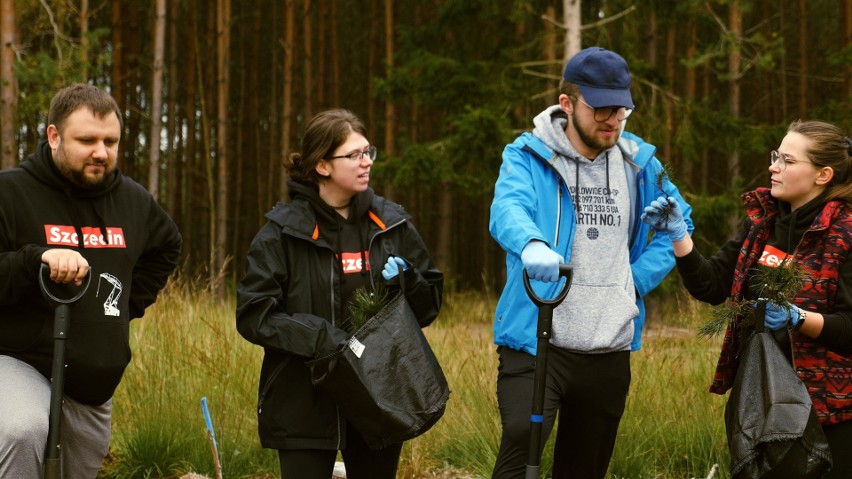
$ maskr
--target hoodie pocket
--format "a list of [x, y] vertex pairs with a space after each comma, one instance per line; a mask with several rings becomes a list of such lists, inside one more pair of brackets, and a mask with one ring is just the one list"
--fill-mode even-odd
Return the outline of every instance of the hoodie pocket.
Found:
[[614, 283], [600, 283], [594, 284], [575, 281], [565, 301], [554, 311], [553, 334], [553, 344], [571, 350], [594, 353], [628, 350], [633, 339], [634, 329], [633, 321], [639, 314], [634, 294], [628, 294], [623, 285]]

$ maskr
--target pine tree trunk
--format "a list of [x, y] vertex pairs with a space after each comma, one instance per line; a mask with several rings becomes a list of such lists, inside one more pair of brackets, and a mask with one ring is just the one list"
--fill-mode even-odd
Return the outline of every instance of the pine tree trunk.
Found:
[[[293, 57], [295, 50], [294, 46], [295, 34], [295, 17], [296, 13], [294, 0], [286, 0], [285, 19], [285, 29], [283, 81], [283, 97], [281, 142], [282, 146], [281, 157], [282, 162], [291, 152], [293, 105], [293, 83], [295, 62]], [[279, 198], [283, 202], [287, 197], [287, 180], [288, 176], [286, 170], [282, 168], [280, 173]]]
[[89, 65], [90, 61], [89, 56], [89, 41], [88, 37], [89, 29], [89, 0], [81, 0], [79, 12], [80, 24], [80, 56], [83, 62], [82, 77], [87, 80], [89, 77]]
[[160, 143], [161, 133], [162, 104], [163, 90], [163, 66], [165, 54], [165, 38], [167, 11], [166, 0], [156, 0], [156, 9], [154, 43], [154, 50], [151, 97], [151, 126], [149, 138], [150, 145], [149, 158], [148, 191], [155, 199], [159, 198]]
[[[393, 72], [394, 60], [394, 25], [393, 0], [385, 0], [385, 45], [386, 79], [390, 79]], [[394, 102], [392, 98], [388, 97], [385, 102], [385, 148], [387, 156], [393, 158], [396, 154], [395, 132], [396, 130], [396, 111]], [[385, 186], [385, 195], [392, 198], [393, 196], [393, 188], [390, 183]]]
[[15, 133], [17, 129], [17, 98], [14, 65], [15, 56], [14, 52], [15, 38], [15, 0], [0, 0], [0, 168], [5, 169], [14, 167], [17, 162], [17, 148], [15, 138]]
[[226, 255], [229, 194], [229, 172], [228, 137], [229, 131], [228, 114], [230, 79], [229, 73], [230, 49], [230, 17], [231, 0], [218, 0], [217, 31], [217, 124], [216, 128], [217, 192], [215, 221], [216, 225], [215, 242], [215, 259], [214, 270], [210, 272], [216, 275], [215, 290], [219, 299], [224, 299], [225, 290], [224, 278]]
[[309, 119], [313, 116], [314, 104], [313, 85], [316, 80], [313, 76], [313, 66], [314, 62], [312, 46], [312, 29], [311, 0], [303, 0], [303, 17], [302, 21], [303, 31], [303, 59], [302, 63], [303, 71], [303, 81], [302, 90], [300, 93], [304, 100], [304, 110], [305, 118]]
[[[852, 45], [852, 0], [843, 0], [840, 6], [841, 10], [842, 26], [841, 39], [843, 45]], [[842, 87], [840, 91], [841, 101], [849, 102], [852, 97], [852, 65], [848, 61], [843, 67], [843, 80]]]
[[808, 21], [807, 10], [807, 0], [798, 0], [798, 9], [799, 17], [797, 22], [799, 26], [799, 37], [798, 46], [800, 65], [799, 88], [798, 94], [799, 102], [798, 114], [799, 118], [806, 118], [808, 111], [808, 56], [812, 53], [807, 50], [807, 36], [808, 32], [807, 25]]
[[581, 0], [563, 0], [563, 6], [564, 24], [566, 28], [565, 37], [565, 41], [564, 60], [566, 61], [582, 49], [582, 42], [581, 27], [582, 23], [581, 14]]
[[[741, 70], [742, 13], [740, 7], [740, 0], [732, 0], [729, 7], [729, 29], [734, 41], [728, 56], [729, 92], [729, 110], [731, 117], [735, 120], [739, 120], [741, 113], [740, 114]], [[729, 173], [732, 183], [737, 181], [741, 178], [739, 149], [735, 144], [729, 153], [728, 164]]]
[[[123, 43], [121, 5], [121, 0], [112, 0], [111, 5], [111, 65], [110, 78], [111, 94], [116, 101], [121, 111], [126, 113], [126, 101], [124, 95], [124, 75], [123, 54], [124, 48]], [[118, 155], [117, 164], [118, 168], [127, 173], [125, 166], [125, 156], [123, 152], [126, 148], [126, 136], [127, 126], [125, 122], [125, 131], [122, 131], [122, 154]]]

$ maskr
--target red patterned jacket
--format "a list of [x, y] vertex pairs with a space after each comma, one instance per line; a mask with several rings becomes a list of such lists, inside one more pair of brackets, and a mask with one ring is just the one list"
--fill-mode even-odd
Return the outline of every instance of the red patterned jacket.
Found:
[[[804, 270], [807, 277], [792, 303], [806, 310], [827, 313], [833, 310], [837, 289], [839, 272], [852, 246], [852, 214], [842, 201], [829, 201], [803, 237], [795, 252], [796, 261]], [[791, 332], [794, 366], [797, 373], [807, 387], [819, 420], [822, 424], [834, 424], [852, 419], [852, 356], [839, 354], [823, 346], [803, 334]], [[741, 300], [749, 271], [755, 267], [771, 234], [777, 213], [777, 201], [769, 195], [769, 188], [760, 188], [742, 195], [752, 225], [741, 247], [734, 275], [731, 298], [736, 301]], [[740, 349], [738, 329], [743, 325], [740, 317], [726, 332], [711, 391], [722, 395], [732, 387], [738, 364], [737, 353]]]

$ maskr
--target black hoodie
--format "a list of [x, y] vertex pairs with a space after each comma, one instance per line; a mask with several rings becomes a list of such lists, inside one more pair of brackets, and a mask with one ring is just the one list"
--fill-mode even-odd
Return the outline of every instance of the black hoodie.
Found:
[[53, 311], [43, 298], [37, 281], [42, 252], [52, 248], [69, 248], [78, 250], [91, 265], [91, 284], [85, 295], [72, 308], [67, 343], [65, 393], [81, 403], [100, 405], [112, 396], [130, 359], [129, 320], [143, 316], [146, 307], [153, 303], [175, 267], [180, 253], [181, 237], [174, 223], [145, 189], [116, 170], [99, 187], [84, 190], [72, 184], [56, 168], [47, 141], [42, 141], [34, 154], [18, 168], [0, 171], [0, 353], [25, 361], [49, 378], [53, 348], [52, 331]]
[[[371, 290], [369, 274], [370, 269], [369, 254], [367, 250], [367, 237], [369, 220], [367, 216], [374, 194], [371, 188], [351, 198], [348, 217], [344, 218], [320, 198], [317, 186], [291, 181], [288, 188], [291, 199], [304, 198], [310, 203], [316, 214], [318, 232], [330, 245], [339, 259], [337, 263], [340, 286], [340, 299], [342, 305], [348, 305], [355, 290], [362, 287]], [[343, 306], [342, 313], [344, 322], [349, 319], [350, 315], [348, 306]]]

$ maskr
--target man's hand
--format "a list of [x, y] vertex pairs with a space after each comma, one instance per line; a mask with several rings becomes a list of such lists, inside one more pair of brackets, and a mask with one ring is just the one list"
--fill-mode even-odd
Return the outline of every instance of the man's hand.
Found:
[[530, 278], [545, 282], [555, 282], [559, 280], [559, 265], [564, 262], [563, 257], [551, 249], [544, 242], [536, 240], [531, 240], [524, 248], [521, 254], [521, 260]]
[[41, 257], [41, 261], [49, 266], [50, 270], [50, 279], [57, 283], [68, 283], [73, 282], [77, 286], [81, 285], [84, 279], [89, 272], [89, 265], [87, 261], [81, 254], [74, 250], [62, 248], [54, 248], [44, 252]]

